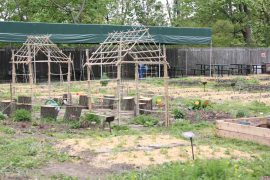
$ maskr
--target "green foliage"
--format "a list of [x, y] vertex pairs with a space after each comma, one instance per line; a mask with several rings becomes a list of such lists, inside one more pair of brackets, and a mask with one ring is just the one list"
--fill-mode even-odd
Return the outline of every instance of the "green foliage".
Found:
[[269, 176], [270, 165], [269, 161], [270, 157], [269, 155], [262, 158], [255, 158], [255, 160], [243, 160], [237, 161], [226, 159], [215, 159], [199, 160], [191, 161], [184, 163], [179, 162], [173, 163], [169, 163], [153, 167], [147, 170], [138, 171], [134, 171], [117, 176], [112, 177], [111, 179], [147, 179], [151, 180], [158, 179], [162, 180], [169, 179], [210, 179], [214, 180], [219, 179], [219, 180], [234, 179], [260, 179], [264, 176]]
[[109, 82], [108, 78], [109, 80], [109, 78], [106, 73], [103, 73], [103, 74], [100, 81], [101, 86], [107, 86]]
[[59, 156], [55, 150], [54, 152], [54, 150], [51, 145], [50, 145], [45, 142], [38, 140], [34, 138], [23, 138], [23, 137], [16, 139], [2, 136], [0, 139], [0, 173], [2, 174], [6, 172], [17, 172], [20, 170], [30, 169], [38, 167], [42, 165], [50, 160]]
[[204, 109], [208, 107], [209, 105], [210, 107], [209, 100], [204, 100], [206, 101], [200, 100], [196, 100], [196, 102], [195, 100], [191, 106], [191, 109], [196, 110]]
[[5, 120], [6, 119], [5, 115], [1, 112], [0, 113], [0, 120]]
[[237, 110], [236, 118], [241, 118], [246, 116], [247, 114], [245, 110], [239, 110], [238, 112]]
[[100, 124], [101, 122], [101, 120], [99, 116], [92, 113], [86, 113], [82, 118], [82, 119], [91, 123]]
[[24, 109], [20, 109], [16, 110], [12, 116], [13, 116], [13, 120], [16, 121], [31, 121], [31, 112], [28, 111]]
[[62, 174], [58, 174], [60, 175], [54, 175], [49, 178], [52, 180], [78, 180], [78, 178], [76, 177], [69, 176]]
[[129, 127], [124, 125], [116, 125], [112, 126], [112, 129], [118, 131], [128, 131], [129, 129]]
[[144, 126], [149, 127], [156, 125], [159, 121], [158, 119], [153, 117], [149, 115], [141, 115], [134, 117], [134, 118], [132, 122], [136, 124], [139, 124]]
[[172, 112], [175, 119], [184, 119], [185, 117], [185, 113], [180, 109], [174, 109], [173, 112]]
[[2, 132], [6, 134], [12, 134], [12, 135], [16, 133], [16, 131], [12, 128], [7, 127], [0, 125], [0, 132]]
[[265, 115], [270, 114], [270, 106], [265, 104], [261, 102], [255, 101], [248, 103], [243, 104], [242, 102], [236, 101], [227, 101], [223, 103], [212, 103], [210, 108], [215, 111], [220, 111], [228, 113], [235, 117], [237, 116], [238, 112], [243, 115], [244, 113], [244, 116], [254, 115], [258, 116], [259, 115]]

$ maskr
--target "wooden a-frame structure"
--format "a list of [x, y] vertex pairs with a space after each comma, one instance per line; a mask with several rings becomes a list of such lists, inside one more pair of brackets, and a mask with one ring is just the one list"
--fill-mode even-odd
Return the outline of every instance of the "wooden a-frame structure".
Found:
[[[117, 67], [117, 111], [118, 122], [120, 122], [121, 98], [121, 93], [120, 89], [121, 85], [121, 65], [130, 63], [135, 64], [135, 72], [136, 94], [135, 102], [136, 108], [136, 114], [139, 115], [139, 96], [140, 98], [139, 89], [139, 79], [138, 68], [139, 64], [160, 65], [164, 65], [164, 81], [165, 113], [165, 124], [167, 127], [170, 123], [169, 121], [168, 90], [168, 63], [166, 59], [166, 50], [164, 45], [162, 48], [156, 44], [154, 38], [150, 34], [148, 28], [142, 27], [135, 27], [127, 31], [124, 31], [109, 33], [107, 37], [104, 42], [100, 43], [100, 45], [95, 52], [92, 53], [91, 57], [89, 57], [89, 53], [86, 51], [86, 62], [84, 66], [87, 66], [88, 83], [89, 109], [91, 109], [91, 71], [93, 66], [111, 65]], [[132, 60], [125, 60], [125, 57], [128, 55], [132, 56]]]
[[[11, 99], [15, 95], [15, 91], [16, 77], [17, 76], [16, 71], [16, 64], [23, 64], [28, 66], [29, 74], [28, 73], [29, 78], [30, 88], [31, 97], [33, 98], [33, 92], [34, 76], [36, 73], [35, 67], [37, 63], [47, 63], [48, 67], [48, 95], [51, 99], [51, 63], [55, 63], [66, 64], [68, 65], [67, 79], [68, 85], [68, 98], [67, 100], [69, 104], [70, 102], [71, 71], [71, 65], [74, 63], [71, 59], [71, 55], [67, 56], [50, 40], [50, 35], [39, 35], [37, 36], [27, 36], [27, 39], [21, 48], [15, 53], [12, 50], [12, 86]], [[37, 53], [43, 53], [48, 59], [42, 60], [36, 59]], [[62, 76], [62, 72], [60, 72], [59, 76]]]

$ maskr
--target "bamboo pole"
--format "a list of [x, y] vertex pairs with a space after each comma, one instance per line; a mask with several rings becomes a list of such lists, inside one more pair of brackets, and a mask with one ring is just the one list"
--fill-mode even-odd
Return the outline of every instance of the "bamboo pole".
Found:
[[29, 75], [30, 90], [31, 95], [32, 103], [33, 101], [33, 70], [32, 63], [31, 50], [30, 45], [27, 45], [28, 53], [28, 61]]
[[16, 83], [16, 67], [14, 61], [15, 61], [14, 56], [14, 50], [12, 50], [12, 83], [11, 98], [11, 102], [13, 100], [16, 92], [15, 93], [16, 89], [15, 85]]
[[[136, 91], [136, 96], [135, 101], [136, 105], [135, 103], [136, 107], [136, 114], [138, 117], [139, 113], [139, 84], [138, 86], [139, 80], [138, 67], [138, 63], [135, 63], [135, 77]], [[135, 61], [137, 61], [136, 58]]]
[[91, 87], [91, 65], [89, 65], [89, 51], [90, 50], [86, 49], [86, 57], [88, 65], [87, 66], [87, 75], [88, 91], [88, 109], [90, 110], [92, 109], [92, 105], [91, 98], [92, 100]]
[[120, 124], [121, 114], [120, 116], [121, 106], [121, 88], [120, 90], [121, 86], [121, 68], [122, 54], [122, 50], [121, 52], [122, 48], [122, 39], [121, 37], [120, 43], [118, 47], [118, 57], [117, 72], [117, 94], [118, 100], [117, 111], [118, 121], [118, 125]]
[[50, 55], [51, 55], [50, 51], [48, 51], [48, 95], [51, 100], [51, 59]]
[[69, 55], [68, 64], [68, 75], [67, 79], [68, 83], [68, 99], [67, 97], [68, 104], [71, 104], [71, 54]]
[[165, 60], [164, 65], [164, 89], [165, 105], [165, 126], [168, 127], [170, 123], [169, 120], [169, 111], [168, 98], [169, 100], [168, 95], [168, 78], [169, 80], [168, 73], [168, 65], [166, 61], [166, 48], [164, 44], [163, 47], [163, 52], [165, 57], [164, 62]]

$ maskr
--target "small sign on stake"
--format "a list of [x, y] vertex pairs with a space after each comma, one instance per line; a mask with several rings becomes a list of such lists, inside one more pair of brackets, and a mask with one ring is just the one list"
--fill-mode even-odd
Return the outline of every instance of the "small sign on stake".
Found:
[[191, 132], [183, 132], [182, 134], [185, 138], [190, 139], [191, 143], [192, 153], [192, 158], [194, 161], [195, 158], [194, 157], [193, 142], [193, 137], [195, 137], [195, 134], [194, 133], [190, 131]]

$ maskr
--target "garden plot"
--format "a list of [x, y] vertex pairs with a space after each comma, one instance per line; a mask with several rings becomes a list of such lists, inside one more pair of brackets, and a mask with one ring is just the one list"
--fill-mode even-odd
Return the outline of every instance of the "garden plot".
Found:
[[217, 126], [217, 135], [224, 137], [238, 139], [248, 141], [250, 141], [270, 146], [270, 120], [266, 118], [240, 118], [242, 119], [237, 119], [219, 120], [216, 122]]
[[[91, 156], [91, 160], [87, 162], [89, 165], [101, 168], [109, 168], [117, 165], [118, 164], [124, 164], [133, 167], [146, 167], [150, 165], [160, 164], [177, 161], [186, 161], [191, 159], [191, 149], [189, 141], [178, 139], [168, 135], [163, 135], [145, 135], [144, 136], [134, 135], [128, 136], [128, 135], [116, 137], [97, 139], [92, 138], [76, 139], [70, 139], [61, 141], [55, 146], [61, 151], [66, 151], [71, 156], [79, 157], [80, 161], [87, 161], [87, 157]], [[250, 158], [250, 154], [236, 150], [228, 149], [221, 147], [212, 147], [205, 145], [195, 145], [195, 157], [198, 159], [223, 158]]]

